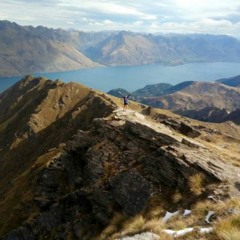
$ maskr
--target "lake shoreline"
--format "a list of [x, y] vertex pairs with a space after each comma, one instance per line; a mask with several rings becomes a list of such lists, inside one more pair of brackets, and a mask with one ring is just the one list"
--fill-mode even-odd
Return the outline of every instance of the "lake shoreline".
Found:
[[[87, 68], [78, 70], [52, 73], [43, 73], [29, 74], [38, 77], [44, 77], [53, 80], [59, 79], [64, 82], [77, 82], [98, 90], [105, 92], [115, 88], [123, 88], [131, 92], [148, 85], [159, 83], [169, 83], [173, 85], [186, 81], [205, 81], [212, 82], [219, 79], [224, 78], [232, 77], [240, 74], [240, 63], [218, 62], [211, 62], [207, 63], [189, 63], [178, 65], [151, 64], [130, 66], [119, 66], [111, 67], [107, 66], [94, 68]], [[6, 77], [0, 77], [0, 93], [2, 92], [28, 74], [22, 76]]]

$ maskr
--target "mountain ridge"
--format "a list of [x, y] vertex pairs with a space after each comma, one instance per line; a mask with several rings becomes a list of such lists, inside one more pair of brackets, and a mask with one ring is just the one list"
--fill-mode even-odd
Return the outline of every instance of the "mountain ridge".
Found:
[[[102, 232], [110, 223], [115, 213], [122, 214], [128, 218], [135, 217], [143, 211], [150, 215], [149, 207], [160, 202], [164, 209], [176, 206], [190, 207], [209, 196], [219, 198], [223, 201], [230, 196], [240, 197], [238, 186], [239, 156], [238, 150], [240, 127], [233, 124], [209, 124], [187, 119], [165, 110], [156, 109], [130, 101], [130, 110], [122, 111], [122, 100], [75, 83], [66, 83], [28, 76], [0, 95], [0, 136], [5, 136], [0, 140], [1, 155], [0, 184], [1, 188], [0, 205], [0, 235], [3, 240], [20, 238], [27, 239], [54, 239], [58, 236], [86, 239], [106, 239]], [[202, 177], [203, 184], [196, 190], [188, 181], [199, 173]], [[182, 199], [176, 200], [175, 194], [181, 194]], [[231, 139], [231, 144], [227, 144], [227, 140]], [[31, 104], [26, 104], [31, 100]]]

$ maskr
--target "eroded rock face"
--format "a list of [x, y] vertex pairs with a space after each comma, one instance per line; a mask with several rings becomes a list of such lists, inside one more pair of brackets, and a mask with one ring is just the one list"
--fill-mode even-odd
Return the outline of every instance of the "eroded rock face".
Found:
[[161, 122], [164, 124], [169, 126], [175, 130], [189, 137], [194, 138], [198, 137], [200, 136], [200, 132], [195, 129], [192, 127], [182, 122], [178, 122], [173, 120], [162, 120]]
[[124, 172], [117, 175], [110, 180], [110, 184], [112, 188], [112, 196], [122, 208], [123, 212], [124, 212], [130, 215], [134, 215], [141, 211], [145, 205], [150, 196], [151, 191], [150, 187], [150, 183], [141, 175], [137, 172], [133, 171], [128, 171], [130, 172]]

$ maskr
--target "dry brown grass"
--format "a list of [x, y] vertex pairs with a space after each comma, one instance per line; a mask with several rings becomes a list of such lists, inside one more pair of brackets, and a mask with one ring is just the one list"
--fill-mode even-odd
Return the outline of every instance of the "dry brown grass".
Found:
[[152, 232], [158, 235], [161, 235], [162, 233], [162, 231], [165, 227], [164, 223], [163, 223], [161, 218], [154, 218], [150, 220], [149, 220], [145, 223], [144, 230], [147, 231]]
[[[127, 219], [125, 215], [119, 214], [115, 214], [109, 226], [105, 228], [101, 235], [96, 238], [98, 240], [114, 240], [126, 236], [131, 236], [145, 232], [151, 232], [157, 234], [161, 240], [173, 240], [174, 238], [166, 233], [163, 232], [163, 229], [181, 230], [188, 227], [197, 227], [194, 231], [176, 239], [180, 240], [240, 240], [240, 217], [236, 215], [230, 215], [229, 210], [231, 209], [240, 210], [240, 199], [231, 199], [225, 202], [216, 203], [208, 200], [200, 202], [193, 207], [191, 215], [183, 216], [182, 212], [171, 218], [165, 223], [161, 222], [164, 215], [163, 207], [158, 205], [161, 202], [159, 198], [153, 198], [149, 203], [151, 206], [144, 210], [142, 214]], [[205, 226], [205, 218], [208, 211], [214, 211], [218, 218], [217, 222], [212, 225], [215, 229], [212, 233], [204, 234], [198, 233], [197, 226]], [[155, 208], [153, 204], [157, 204]]]
[[164, 209], [164, 205], [163, 201], [160, 196], [154, 196], [150, 198], [146, 208], [144, 209], [143, 214], [144, 215], [146, 219], [150, 219], [162, 216], [163, 215], [165, 211]]
[[103, 240], [107, 239], [113, 235], [113, 234], [117, 232], [117, 230], [118, 230], [116, 226], [112, 225], [109, 225], [109, 226], [105, 228], [98, 238], [95, 239]]
[[[29, 173], [28, 177], [23, 175], [16, 179], [13, 186], [7, 193], [4, 198], [0, 203], [1, 214], [0, 223], [0, 236], [11, 230], [12, 226], [16, 228], [25, 221], [28, 220], [30, 221], [33, 218], [39, 213], [39, 209], [35, 205], [32, 200], [33, 196], [31, 189], [32, 176]], [[21, 191], [18, 190], [21, 189]]]
[[208, 211], [212, 211], [216, 212], [217, 215], [226, 215], [229, 210], [238, 209], [240, 209], [240, 199], [236, 198], [232, 198], [224, 202], [218, 201], [220, 202], [213, 202], [209, 200], [203, 201], [196, 204], [193, 209], [193, 213], [196, 215], [203, 215], [207, 213]]
[[183, 229], [187, 227], [188, 227], [185, 222], [185, 220], [182, 215], [177, 215], [172, 217], [167, 221], [166, 226], [166, 228], [170, 229], [179, 230]]
[[122, 227], [122, 231], [123, 235], [131, 235], [142, 232], [144, 229], [145, 224], [145, 220], [143, 216], [139, 214], [132, 218], [131, 218], [123, 223]]
[[220, 239], [221, 240], [239, 240], [240, 238], [240, 216], [233, 215], [223, 219], [219, 220], [217, 224], [216, 222], [215, 229], [215, 233]]
[[177, 203], [181, 201], [183, 198], [182, 194], [178, 191], [176, 192], [172, 195], [172, 199], [173, 203]]
[[202, 216], [206, 214], [208, 211], [213, 210], [214, 203], [212, 201], [208, 200], [204, 201], [202, 201], [197, 203], [194, 207], [193, 209], [193, 213], [194, 215], [198, 215]]
[[150, 219], [162, 216], [163, 215], [165, 211], [164, 210], [161, 206], [156, 206], [155, 208], [149, 209], [148, 213], [147, 211], [145, 215], [146, 219]]
[[196, 174], [191, 176], [190, 177], [188, 183], [191, 191], [192, 193], [198, 196], [201, 195], [204, 190], [204, 186], [203, 188], [204, 182], [204, 178], [203, 174], [199, 173]]
[[96, 240], [102, 240], [111, 239], [111, 237], [119, 231], [120, 231], [121, 227], [123, 223], [126, 219], [126, 216], [123, 214], [119, 213], [115, 213], [112, 219], [111, 220], [109, 225], [104, 229], [100, 235], [101, 236], [97, 236]]
[[177, 240], [220, 240], [212, 233], [211, 233], [204, 235], [200, 233], [195, 230], [192, 232], [188, 233], [185, 235], [177, 238]]

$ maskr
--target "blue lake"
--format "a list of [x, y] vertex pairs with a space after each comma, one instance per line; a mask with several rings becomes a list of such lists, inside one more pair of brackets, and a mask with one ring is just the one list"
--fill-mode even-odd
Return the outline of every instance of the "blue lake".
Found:
[[[185, 81], [213, 81], [218, 79], [240, 75], [240, 63], [214, 62], [216, 63], [194, 63], [175, 66], [166, 66], [158, 64], [151, 65], [135, 66], [113, 67], [107, 67], [90, 69], [86, 69], [75, 71], [41, 74], [33, 74], [36, 76], [42, 76], [52, 80], [59, 79], [65, 82], [69, 82], [71, 81], [80, 83], [105, 92], [115, 88], [123, 88], [129, 91], [133, 91], [143, 87], [148, 84], [165, 83], [176, 84]], [[0, 78], [0, 92], [1, 92], [22, 78], [22, 76], [17, 77]]]

